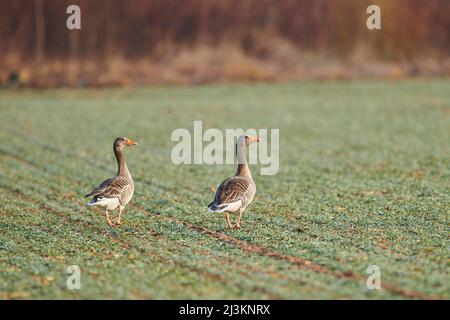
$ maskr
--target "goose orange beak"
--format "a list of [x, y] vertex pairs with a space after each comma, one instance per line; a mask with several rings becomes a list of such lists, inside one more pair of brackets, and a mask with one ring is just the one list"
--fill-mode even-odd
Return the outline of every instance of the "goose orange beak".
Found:
[[259, 142], [262, 140], [257, 136], [250, 136], [249, 139], [249, 143], [252, 143]]
[[138, 143], [132, 140], [128, 139], [127, 138], [126, 144], [129, 146], [133, 146], [138, 145]]

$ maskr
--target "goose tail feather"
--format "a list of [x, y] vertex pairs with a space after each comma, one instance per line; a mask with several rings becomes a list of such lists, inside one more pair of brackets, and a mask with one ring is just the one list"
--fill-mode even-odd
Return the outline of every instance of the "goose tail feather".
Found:
[[208, 212], [222, 212], [226, 209], [228, 205], [226, 204], [221, 205], [217, 205], [217, 204], [213, 202], [208, 205]]

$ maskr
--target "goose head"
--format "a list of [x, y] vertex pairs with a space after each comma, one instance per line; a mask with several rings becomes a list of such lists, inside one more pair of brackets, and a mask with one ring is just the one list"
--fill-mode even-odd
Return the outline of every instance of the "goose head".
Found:
[[236, 153], [239, 165], [246, 162], [245, 158], [247, 157], [245, 155], [246, 151], [246, 147], [253, 143], [256, 143], [261, 141], [260, 137], [255, 136], [245, 135], [241, 135], [238, 139], [236, 143]]
[[138, 144], [138, 143], [134, 141], [124, 137], [119, 137], [117, 138], [116, 138], [113, 145], [114, 149], [115, 150], [119, 151], [123, 151], [126, 146], [134, 146]]
[[261, 140], [258, 136], [242, 135], [238, 138], [237, 145], [243, 145], [247, 146], [253, 143], [256, 143], [261, 141]]

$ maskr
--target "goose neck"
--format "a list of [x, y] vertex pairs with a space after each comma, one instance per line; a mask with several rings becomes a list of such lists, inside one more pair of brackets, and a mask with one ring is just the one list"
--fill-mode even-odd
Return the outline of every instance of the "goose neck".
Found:
[[236, 174], [238, 176], [243, 176], [247, 177], [252, 178], [251, 175], [247, 160], [246, 153], [246, 147], [244, 142], [238, 141], [236, 145], [236, 153], [238, 162], [238, 166]]
[[118, 170], [117, 175], [127, 176], [130, 175], [126, 162], [125, 158], [124, 151], [123, 149], [114, 149], [114, 151], [116, 158], [118, 166]]

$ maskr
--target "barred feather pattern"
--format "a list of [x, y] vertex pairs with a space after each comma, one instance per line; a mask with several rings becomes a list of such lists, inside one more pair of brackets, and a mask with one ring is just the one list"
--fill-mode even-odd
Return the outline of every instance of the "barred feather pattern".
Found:
[[239, 209], [245, 209], [252, 201], [254, 197], [256, 190], [256, 186], [254, 182], [251, 178], [243, 176], [234, 176], [223, 181], [216, 192], [215, 197], [213, 202], [208, 205], [208, 208], [215, 207], [219, 208], [225, 205], [241, 201], [241, 205]]
[[134, 186], [133, 181], [124, 176], [118, 175], [111, 178], [107, 179], [103, 182], [95, 189], [85, 197], [94, 196], [94, 200], [104, 198], [118, 198], [121, 205], [126, 205], [131, 199], [133, 195], [134, 191]]

